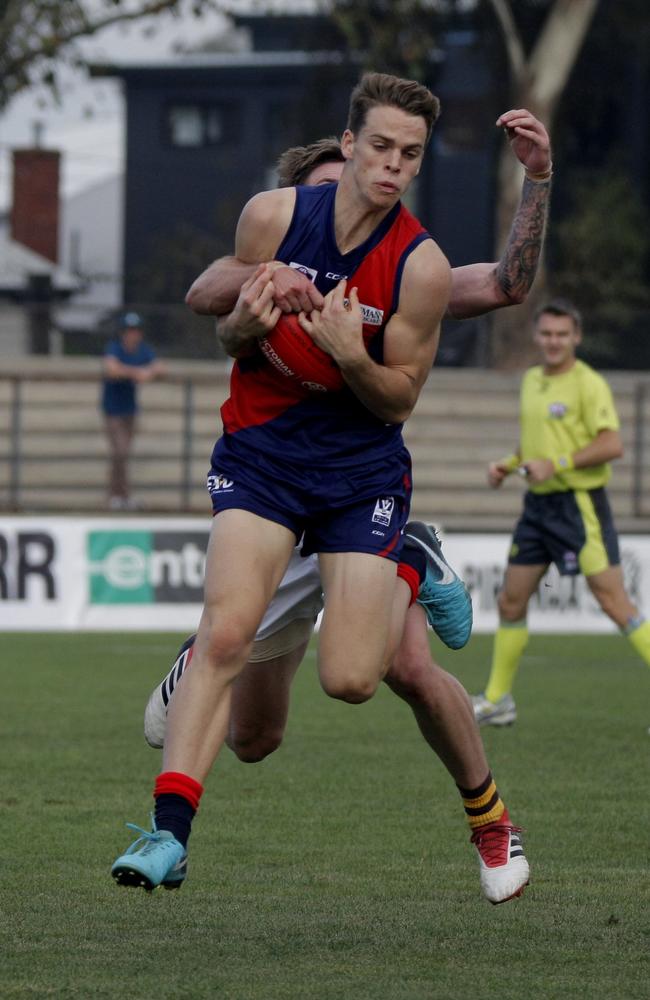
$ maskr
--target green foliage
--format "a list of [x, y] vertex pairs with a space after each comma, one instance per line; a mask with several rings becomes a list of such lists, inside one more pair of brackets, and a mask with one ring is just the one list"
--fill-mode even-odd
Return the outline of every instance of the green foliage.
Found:
[[587, 343], [601, 364], [613, 363], [621, 353], [621, 337], [650, 307], [650, 290], [646, 281], [650, 252], [650, 213], [626, 171], [613, 164], [603, 170], [577, 171], [572, 175], [568, 190], [572, 206], [562, 220], [556, 223], [551, 233], [551, 243], [555, 258], [553, 279], [554, 289], [579, 304], [584, 311]]
[[18, 92], [34, 84], [46, 84], [56, 95], [59, 70], [63, 61], [80, 62], [80, 56], [74, 45], [78, 39], [95, 35], [104, 28], [114, 24], [138, 21], [146, 17], [183, 11], [199, 16], [209, 9], [217, 10], [224, 6], [215, 0], [106, 0], [1, 0], [0, 5], [0, 110]]
[[[194, 314], [183, 302], [191, 284], [213, 260], [232, 252], [232, 238], [226, 239], [218, 234], [234, 232], [236, 222], [230, 206], [226, 205], [215, 220], [214, 236], [186, 223], [178, 223], [169, 231], [157, 234], [150, 244], [150, 253], [143, 258], [129, 284], [127, 297], [139, 303], [147, 303], [148, 307], [143, 309], [155, 330], [156, 347], [165, 357], [224, 358], [225, 354], [216, 335], [214, 318]], [[157, 304], [164, 304], [166, 308], [156, 309]]]
[[[471, 996], [494, 1000], [597, 997], [601, 1000], [645, 1000], [650, 977], [647, 852], [639, 762], [647, 752], [647, 671], [621, 636], [532, 637], [517, 684], [518, 725], [484, 734], [492, 769], [516, 822], [523, 824], [533, 880], [522, 899], [493, 908], [480, 895], [477, 863], [454, 784], [422, 742], [409, 710], [384, 688], [367, 706], [349, 706], [325, 698], [316, 680], [313, 648], [297, 676], [285, 746], [261, 765], [242, 765], [225, 749], [208, 784], [190, 844], [190, 875], [179, 892], [119, 890], [109, 878], [110, 863], [132, 837], [123, 821], [146, 824], [159, 757], [141, 738], [142, 706], [150, 689], [171, 663], [181, 637], [157, 634], [3, 635], [3, 781], [0, 807], [4, 845], [0, 993], [3, 997], [199, 1000], [446, 1000]], [[466, 650], [442, 657], [471, 691], [481, 689], [489, 660], [490, 637], [475, 636]]]
[[350, 51], [362, 55], [366, 69], [393, 73], [411, 78], [426, 79], [429, 74], [431, 59], [439, 32], [444, 23], [444, 18], [435, 4], [413, 0], [359, 0], [342, 0], [331, 5], [332, 17], [347, 40]]
[[[158, 303], [182, 303], [193, 280], [215, 259], [232, 252], [232, 236], [237, 220], [230, 215], [224, 224], [215, 226], [215, 236], [186, 223], [177, 223], [168, 231], [154, 234], [150, 242], [150, 252], [141, 262], [134, 277], [137, 299]], [[228, 233], [225, 239], [220, 233]]]

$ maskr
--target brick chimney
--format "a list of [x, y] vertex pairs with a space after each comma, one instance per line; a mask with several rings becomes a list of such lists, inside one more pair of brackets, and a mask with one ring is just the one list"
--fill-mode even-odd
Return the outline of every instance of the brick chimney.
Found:
[[59, 200], [59, 178], [60, 152], [35, 147], [13, 151], [13, 195], [11, 215], [11, 238], [56, 263], [58, 258]]

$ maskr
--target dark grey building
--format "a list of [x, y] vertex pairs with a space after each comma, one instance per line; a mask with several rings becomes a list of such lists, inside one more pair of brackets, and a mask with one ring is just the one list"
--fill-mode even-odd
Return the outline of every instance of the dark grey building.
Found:
[[[360, 67], [345, 58], [343, 43], [326, 17], [249, 17], [236, 20], [251, 31], [252, 50], [241, 53], [201, 53], [157, 64], [95, 67], [94, 73], [116, 75], [124, 81], [127, 113], [124, 292], [126, 302], [179, 302], [192, 279], [214, 256], [232, 250], [236, 219], [249, 196], [275, 184], [274, 163], [285, 148], [331, 134], [340, 134], [345, 126], [349, 93], [359, 76]], [[429, 84], [442, 99], [443, 113], [408, 205], [430, 230], [454, 264], [492, 258], [492, 183], [495, 100], [488, 84], [489, 76], [467, 33], [448, 36], [444, 57], [432, 60]]]

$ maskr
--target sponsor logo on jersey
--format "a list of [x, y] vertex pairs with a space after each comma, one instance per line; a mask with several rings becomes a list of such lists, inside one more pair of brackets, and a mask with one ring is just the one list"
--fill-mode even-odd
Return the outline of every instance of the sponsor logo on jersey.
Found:
[[395, 506], [395, 497], [385, 497], [377, 499], [372, 518], [372, 523], [381, 525], [385, 527], [389, 527]]
[[344, 274], [340, 274], [333, 272], [326, 272], [326, 279], [335, 281], [346, 280], [348, 276]]
[[294, 377], [295, 373], [279, 356], [270, 344], [266, 337], [262, 337], [259, 342], [261, 352], [274, 367], [284, 375], [288, 377]]
[[568, 408], [566, 404], [561, 402], [557, 402], [553, 403], [549, 403], [548, 410], [550, 416], [555, 419], [562, 419], [566, 415]]
[[303, 381], [300, 383], [302, 387], [311, 391], [323, 392], [327, 392], [327, 387], [319, 383], [310, 381]]
[[215, 475], [209, 475], [207, 478], [207, 489], [211, 494], [216, 493], [233, 492], [233, 481], [220, 474]]
[[363, 323], [375, 326], [382, 326], [384, 319], [384, 311], [375, 307], [360, 304], [361, 312], [362, 310]]
[[310, 278], [313, 283], [317, 277], [318, 271], [308, 267], [307, 266], [297, 262], [290, 262], [289, 266]]

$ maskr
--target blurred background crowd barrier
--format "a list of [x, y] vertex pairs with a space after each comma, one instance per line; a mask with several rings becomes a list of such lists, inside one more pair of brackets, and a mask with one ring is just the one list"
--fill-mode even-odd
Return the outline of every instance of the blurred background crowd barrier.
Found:
[[[101, 385], [101, 358], [27, 356], [4, 363], [0, 378], [0, 511], [11, 513], [101, 513], [107, 509], [107, 447], [99, 404]], [[524, 483], [512, 476], [498, 492], [487, 488], [485, 474], [487, 462], [513, 449], [518, 439], [518, 396], [521, 374], [458, 368], [433, 369], [405, 434], [414, 462], [413, 515], [459, 531], [509, 531], [519, 510]], [[199, 513], [211, 516], [205, 484], [212, 447], [221, 429], [219, 407], [228, 394], [229, 364], [222, 360], [170, 361], [168, 378], [141, 387], [139, 424], [129, 469], [133, 495], [142, 513]], [[622, 423], [625, 455], [616, 462], [609, 490], [619, 529], [630, 533], [650, 531], [650, 380], [641, 373], [610, 372], [606, 374], [613, 388]]]

